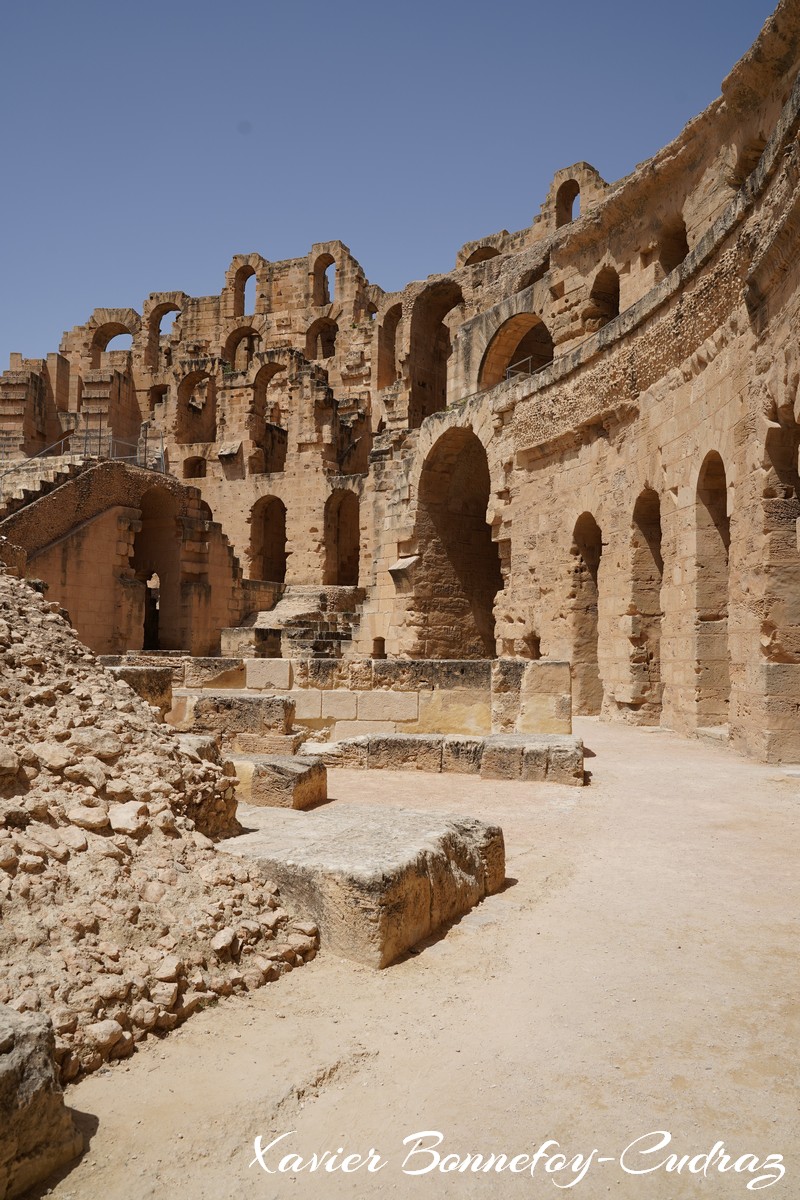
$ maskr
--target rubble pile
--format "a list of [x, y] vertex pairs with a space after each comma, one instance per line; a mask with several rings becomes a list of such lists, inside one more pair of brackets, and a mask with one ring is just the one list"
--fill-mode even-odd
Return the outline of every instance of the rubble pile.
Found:
[[130, 687], [103, 669], [79, 641], [59, 609], [25, 584], [0, 572], [0, 1000], [21, 1012], [45, 1011], [53, 1020], [62, 1082], [95, 1069], [105, 1061], [128, 1056], [148, 1033], [170, 1030], [210, 999], [259, 986], [315, 956], [317, 926], [292, 920], [258, 862], [239, 863], [218, 852], [212, 838], [237, 831], [234, 769], [220, 762], [209, 739], [182, 741]]

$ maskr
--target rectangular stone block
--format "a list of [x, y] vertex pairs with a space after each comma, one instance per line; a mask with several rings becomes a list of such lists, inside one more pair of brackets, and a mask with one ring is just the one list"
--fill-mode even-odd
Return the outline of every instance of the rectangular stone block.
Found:
[[322, 691], [321, 696], [321, 717], [332, 717], [342, 720], [354, 720], [357, 716], [357, 693], [341, 689], [336, 689], [328, 691]]
[[584, 760], [583, 743], [578, 739], [565, 739], [560, 743], [553, 742], [550, 747], [547, 772], [547, 777], [550, 782], [562, 783], [573, 786], [583, 786], [585, 781], [584, 772]]
[[277, 755], [266, 757], [233, 757], [234, 764], [239, 782], [238, 796], [241, 803], [261, 806], [306, 809], [327, 799], [327, 770], [325, 764], [316, 758]]
[[205, 693], [196, 697], [192, 708], [193, 726], [199, 732], [217, 732], [227, 737], [239, 732], [257, 733], [270, 732], [285, 734], [291, 732], [295, 715], [295, 704], [291, 698], [280, 696], [252, 696], [239, 693], [232, 695]]
[[416, 692], [373, 691], [373, 692], [358, 693], [358, 720], [412, 721], [418, 718], [418, 697]]
[[499, 736], [485, 739], [481, 765], [480, 777], [490, 779], [505, 779], [512, 780], [521, 778], [523, 746], [521, 742]]
[[385, 659], [372, 661], [372, 673], [375, 688], [383, 688], [395, 691], [418, 691], [424, 689], [459, 689], [464, 688], [490, 691], [492, 663], [488, 660], [421, 660]]
[[525, 745], [523, 749], [521, 779], [528, 782], [544, 782], [547, 778], [549, 759], [549, 748], [546, 742], [533, 742]]
[[335, 722], [331, 730], [331, 737], [338, 741], [379, 733], [394, 733], [396, 729], [395, 722], [384, 721], [340, 720]]
[[449, 772], [463, 774], [480, 774], [484, 742], [484, 738], [466, 735], [451, 734], [444, 737], [442, 744], [442, 772]]
[[289, 690], [292, 686], [292, 665], [289, 659], [260, 659], [252, 658], [245, 660], [246, 686], [251, 689], [268, 690]]
[[411, 732], [419, 733], [436, 732], [443, 733], [488, 734], [491, 730], [491, 698], [487, 689], [438, 689], [432, 692], [423, 691], [418, 694], [418, 718]]
[[317, 719], [321, 717], [321, 692], [317, 689], [309, 688], [307, 689], [296, 689], [290, 692], [290, 698], [295, 702], [295, 718], [300, 721]]
[[376, 808], [336, 803], [302, 816], [272, 808], [256, 809], [247, 815], [254, 830], [220, 844], [221, 852], [262, 861], [290, 907], [317, 921], [323, 948], [341, 956], [379, 969], [389, 964], [413, 946], [464, 914], [483, 897], [502, 888], [506, 871], [502, 829], [469, 817], [445, 817], [429, 812]]
[[368, 765], [370, 769], [415, 769], [437, 773], [441, 771], [443, 737], [430, 735], [382, 734], [370, 736]]

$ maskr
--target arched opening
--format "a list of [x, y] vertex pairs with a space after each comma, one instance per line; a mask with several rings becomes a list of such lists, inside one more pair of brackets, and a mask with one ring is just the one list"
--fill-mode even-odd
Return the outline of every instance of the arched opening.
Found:
[[[576, 180], [570, 179], [561, 184], [556, 194], [556, 226], [561, 227], [570, 223], [580, 215], [580, 186]], [[575, 206], [577, 200], [577, 210]]]
[[727, 488], [724, 464], [718, 453], [712, 452], [705, 457], [698, 479], [695, 510], [696, 516], [696, 702], [697, 722], [699, 727], [719, 727], [727, 724], [730, 693], [730, 659], [728, 643], [728, 612], [730, 525], [727, 510]]
[[175, 431], [175, 439], [178, 444], [188, 444], [212, 442], [216, 440], [216, 386], [214, 378], [204, 371], [191, 372], [179, 384]]
[[665, 277], [678, 267], [682, 263], [689, 253], [689, 248], [685, 223], [682, 218], [678, 217], [664, 224], [658, 244], [658, 261]]
[[177, 305], [171, 302], [165, 302], [154, 307], [150, 314], [148, 323], [147, 360], [149, 366], [154, 369], [161, 367], [169, 367], [171, 363], [168, 348], [161, 344], [162, 339], [167, 339], [172, 332], [174, 324], [181, 311]]
[[313, 271], [312, 302], [315, 307], [323, 307], [335, 301], [336, 287], [336, 267], [334, 258], [329, 254], [322, 254], [316, 260]]
[[500, 255], [500, 251], [494, 247], [488, 246], [482, 246], [473, 251], [465, 261], [463, 266], [469, 266], [478, 264], [487, 261]]
[[207, 474], [207, 463], [205, 458], [201, 456], [193, 456], [184, 460], [183, 467], [183, 478], [188, 479], [194, 479], [205, 478]]
[[393, 385], [400, 377], [397, 362], [397, 339], [398, 327], [402, 317], [402, 305], [398, 303], [391, 306], [384, 315], [383, 320], [378, 329], [377, 356], [377, 387], [381, 389]]
[[169, 394], [169, 386], [165, 384], [161, 385], [154, 385], [150, 387], [148, 394], [149, 411], [151, 415], [155, 412], [156, 406], [164, 404]]
[[184, 648], [181, 625], [180, 588], [180, 565], [181, 539], [177, 516], [177, 503], [172, 494], [159, 486], [146, 491], [140, 502], [140, 530], [135, 534], [131, 566], [144, 591], [142, 642], [144, 650], [176, 650]]
[[110, 322], [97, 328], [92, 338], [90, 353], [90, 363], [92, 369], [98, 369], [101, 365], [101, 355], [107, 351], [113, 352], [117, 351], [130, 352], [133, 344], [133, 338], [132, 331], [126, 326], [118, 322]]
[[514, 290], [517, 292], [524, 290], [542, 279], [550, 271], [550, 256], [548, 252], [540, 263], [526, 272], [520, 277]]
[[360, 538], [359, 502], [358, 495], [348, 490], [338, 490], [333, 492], [326, 502], [324, 524], [325, 553], [324, 584], [344, 586], [357, 586], [359, 577]]
[[659, 724], [662, 688], [661, 683], [660, 652], [662, 612], [661, 591], [663, 578], [662, 533], [659, 496], [654, 490], [647, 488], [637, 498], [633, 513], [631, 551], [632, 580], [630, 614], [632, 619], [629, 636], [631, 644], [630, 656], [633, 705], [639, 712], [642, 723]]
[[338, 324], [329, 318], [320, 318], [309, 327], [306, 337], [306, 358], [310, 361], [327, 359], [334, 356], [336, 347], [336, 339], [338, 332]]
[[599, 669], [598, 648], [599, 639], [598, 618], [599, 585], [598, 580], [602, 549], [602, 537], [600, 529], [592, 515], [586, 511], [578, 519], [574, 529], [571, 553], [574, 559], [570, 597], [572, 604], [571, 620], [572, 648], [573, 712], [580, 714], [597, 714], [602, 710], [603, 690]]
[[606, 265], [598, 273], [593, 283], [588, 306], [584, 313], [584, 325], [588, 332], [594, 332], [619, 315], [620, 307], [620, 284], [618, 272], [611, 265]]
[[286, 524], [286, 507], [278, 497], [268, 496], [257, 501], [251, 512], [250, 555], [250, 575], [251, 579], [280, 583], [285, 581], [287, 563]]
[[417, 428], [425, 418], [446, 408], [448, 364], [452, 351], [451, 330], [447, 318], [464, 303], [460, 287], [453, 282], [445, 280], [432, 285], [419, 295], [412, 310], [410, 337], [413, 370], [409, 408], [409, 428]]
[[251, 408], [247, 418], [248, 433], [256, 449], [250, 460], [249, 469], [251, 474], [282, 472], [285, 468], [288, 446], [288, 433], [278, 397], [270, 394], [270, 382], [285, 367], [274, 363], [268, 363], [261, 367], [255, 377]]
[[414, 657], [471, 660], [496, 656], [494, 609], [495, 596], [503, 586], [498, 549], [485, 517], [491, 488], [486, 450], [472, 429], [450, 429], [439, 438], [426, 459], [420, 478], [415, 536], [420, 562], [415, 566], [413, 580], [416, 624], [419, 629]]
[[514, 375], [530, 375], [553, 360], [553, 341], [548, 329], [536, 313], [520, 313], [506, 320], [495, 333], [484, 355], [479, 374], [479, 388], [489, 388]]
[[245, 327], [236, 330], [231, 333], [225, 343], [222, 356], [224, 360], [235, 372], [242, 372], [247, 370], [256, 352], [261, 348], [261, 336], [252, 327]]
[[244, 265], [238, 269], [234, 278], [233, 316], [238, 317], [255, 314], [256, 309], [256, 275], [254, 267], [250, 265]]

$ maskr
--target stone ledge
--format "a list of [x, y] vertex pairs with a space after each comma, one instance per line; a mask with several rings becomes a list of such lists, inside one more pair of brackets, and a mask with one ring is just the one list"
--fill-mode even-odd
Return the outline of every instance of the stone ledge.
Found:
[[453, 734], [443, 735], [380, 733], [327, 743], [306, 742], [301, 753], [318, 758], [328, 766], [371, 769], [414, 769], [427, 771], [478, 774], [485, 779], [521, 780], [527, 782], [552, 782], [576, 786], [584, 786], [583, 742], [574, 736], [517, 734], [493, 735], [483, 737]]
[[482, 898], [501, 889], [506, 874], [502, 829], [472, 818], [396, 809], [382, 809], [336, 803], [311, 813], [300, 814], [278, 809], [247, 808], [239, 814], [251, 832], [224, 842], [223, 852], [260, 860], [279, 886], [283, 897], [318, 923], [323, 949], [376, 968], [387, 966], [405, 951], [473, 908]]

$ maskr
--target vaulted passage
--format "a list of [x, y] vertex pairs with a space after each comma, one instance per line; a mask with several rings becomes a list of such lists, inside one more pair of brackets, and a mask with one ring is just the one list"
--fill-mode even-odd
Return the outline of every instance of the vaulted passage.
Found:
[[630, 655], [633, 708], [638, 711], [638, 719], [644, 724], [658, 724], [660, 719], [662, 689], [660, 659], [661, 625], [661, 590], [663, 578], [662, 535], [659, 496], [651, 489], [645, 489], [637, 499], [634, 509], [631, 547], [632, 565]]
[[325, 558], [324, 583], [343, 586], [357, 586], [359, 577], [360, 526], [358, 497], [350, 490], [336, 490], [328, 499], [325, 509]]
[[250, 552], [250, 578], [260, 580], [281, 583], [285, 581], [287, 561], [286, 534], [286, 507], [280, 499], [268, 496], [261, 499], [253, 506], [251, 517]]
[[509, 375], [533, 373], [553, 360], [553, 341], [548, 329], [536, 313], [520, 313], [506, 320], [496, 332], [485, 352], [479, 375], [479, 388], [490, 388], [501, 382]]
[[600, 678], [598, 656], [598, 577], [602, 551], [602, 534], [592, 514], [584, 513], [576, 521], [571, 552], [574, 557], [571, 618], [572, 644], [573, 712], [580, 714], [597, 714], [602, 710], [603, 686]]
[[416, 658], [473, 659], [495, 657], [494, 599], [503, 585], [498, 552], [485, 517], [491, 487], [486, 452], [478, 437], [469, 429], [448, 430], [435, 444], [426, 460], [420, 480], [416, 537], [420, 558], [413, 575], [415, 619], [418, 623]]
[[698, 727], [719, 727], [727, 724], [730, 693], [730, 659], [728, 643], [728, 611], [730, 527], [727, 512], [727, 491], [725, 470], [721, 457], [715, 452], [710, 452], [704, 460], [698, 480], [696, 502], [696, 710]]
[[141, 501], [141, 528], [135, 535], [132, 563], [136, 578], [144, 587], [142, 648], [146, 650], [176, 650], [185, 648], [181, 627], [180, 600], [180, 558], [181, 544], [176, 501], [169, 491], [154, 486], [144, 494]]

